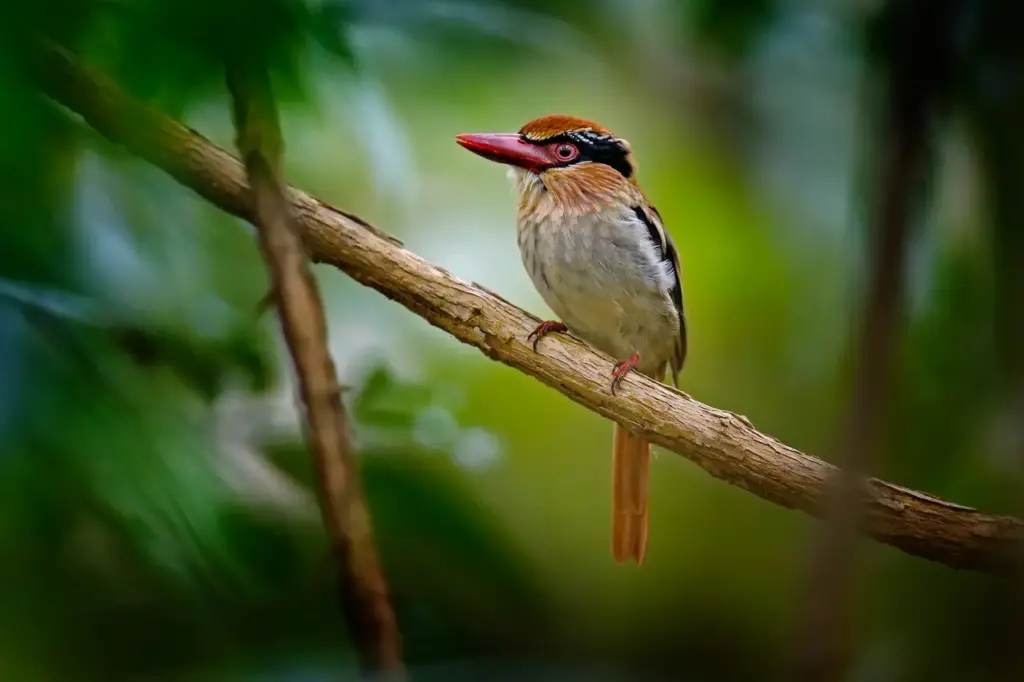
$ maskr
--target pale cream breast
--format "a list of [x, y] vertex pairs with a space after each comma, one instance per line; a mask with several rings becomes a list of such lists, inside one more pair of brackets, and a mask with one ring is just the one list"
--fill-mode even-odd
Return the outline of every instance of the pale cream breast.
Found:
[[669, 294], [673, 276], [666, 271], [646, 228], [627, 205], [593, 200], [587, 210], [580, 210], [577, 203], [566, 204], [532, 173], [517, 171], [516, 182], [520, 197], [518, 241], [524, 265], [539, 293], [552, 310], [574, 334], [617, 359], [625, 359], [635, 352], [641, 356], [640, 370], [646, 374], [659, 374], [672, 355], [679, 326], [678, 314]]

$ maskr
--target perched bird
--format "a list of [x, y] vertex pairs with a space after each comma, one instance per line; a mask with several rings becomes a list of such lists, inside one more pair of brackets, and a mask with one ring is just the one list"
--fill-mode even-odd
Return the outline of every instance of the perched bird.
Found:
[[[517, 237], [522, 260], [541, 297], [562, 321], [544, 321], [531, 335], [534, 349], [546, 333], [568, 331], [618, 360], [612, 371], [611, 392], [632, 369], [661, 381], [668, 369], [675, 384], [686, 357], [687, 345], [678, 254], [657, 212], [637, 185], [636, 170], [629, 144], [593, 122], [565, 115], [549, 115], [529, 122], [516, 133], [464, 134], [455, 137], [461, 146], [485, 158], [508, 165], [518, 194]], [[616, 562], [643, 561], [647, 545], [650, 443], [615, 424], [613, 452], [613, 518], [612, 551]]]

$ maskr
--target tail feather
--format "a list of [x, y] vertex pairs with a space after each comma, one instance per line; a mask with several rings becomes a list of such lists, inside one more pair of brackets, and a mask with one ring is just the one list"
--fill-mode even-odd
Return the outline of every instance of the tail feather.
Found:
[[614, 430], [613, 467], [613, 518], [612, 551], [615, 560], [620, 563], [633, 559], [641, 565], [645, 555], [648, 536], [648, 511], [650, 456], [650, 443], [615, 424]]

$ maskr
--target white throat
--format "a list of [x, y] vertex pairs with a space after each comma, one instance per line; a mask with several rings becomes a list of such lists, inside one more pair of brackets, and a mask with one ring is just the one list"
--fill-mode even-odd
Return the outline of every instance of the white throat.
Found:
[[514, 166], [508, 166], [507, 175], [516, 191], [521, 195], [535, 191], [543, 188], [543, 182], [538, 174], [528, 170]]

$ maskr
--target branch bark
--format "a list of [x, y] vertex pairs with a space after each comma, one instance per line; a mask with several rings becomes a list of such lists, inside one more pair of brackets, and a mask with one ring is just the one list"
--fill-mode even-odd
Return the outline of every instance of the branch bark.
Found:
[[[399, 242], [363, 221], [292, 187], [288, 192], [296, 227], [311, 258], [335, 266], [487, 356], [530, 375], [592, 411], [697, 464], [718, 479], [747, 490], [775, 504], [821, 517], [828, 482], [838, 469], [757, 431], [745, 417], [707, 406], [670, 387], [638, 375], [628, 377], [614, 396], [609, 393], [607, 379], [612, 360], [566, 334], [547, 338], [537, 354], [524, 342], [539, 320], [481, 286], [467, 283], [402, 248]], [[103, 74], [81, 64], [64, 49], [52, 46], [41, 49], [38, 76], [45, 93], [82, 117], [101, 134], [151, 162], [221, 209], [251, 222], [256, 218], [243, 167], [235, 157], [194, 131], [129, 97]], [[866, 480], [862, 530], [871, 537], [909, 553], [954, 567], [1007, 575], [1013, 565], [1014, 541], [1024, 536], [1024, 524], [1012, 517], [992, 515], [877, 479]]]
[[304, 427], [317, 478], [321, 510], [336, 560], [342, 611], [365, 673], [399, 675], [404, 671], [401, 652], [401, 637], [389, 599], [363, 497], [335, 368], [328, 349], [326, 322], [316, 283], [309, 271], [300, 238], [293, 228], [292, 208], [280, 179], [280, 161], [284, 146], [268, 71], [231, 58], [226, 60], [226, 74], [239, 148], [251, 191], [251, 218], [257, 227], [259, 243], [268, 271], [285, 340], [290, 350], [305, 411]]

